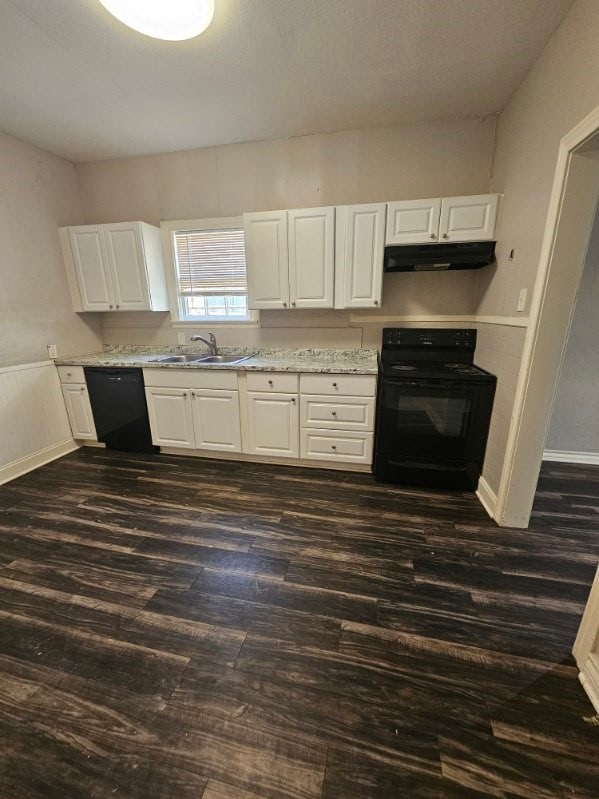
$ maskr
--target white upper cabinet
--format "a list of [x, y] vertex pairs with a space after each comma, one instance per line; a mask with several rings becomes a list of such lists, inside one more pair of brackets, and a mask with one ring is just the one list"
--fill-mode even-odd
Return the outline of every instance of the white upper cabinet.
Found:
[[494, 236], [498, 205], [498, 194], [468, 196], [444, 198], [442, 202], [439, 228], [441, 240], [453, 242], [492, 240]]
[[494, 239], [499, 198], [498, 194], [491, 194], [424, 200], [393, 202], [388, 204], [386, 245], [418, 244], [444, 242], [481, 241]]
[[243, 216], [245, 240], [248, 292], [248, 308], [253, 309], [274, 309], [287, 308], [289, 304], [289, 280], [287, 230], [287, 211], [276, 211], [274, 212], [248, 213]]
[[438, 239], [442, 199], [428, 199], [410, 201], [392, 202], [388, 204], [386, 239], [386, 245], [396, 245], [418, 243], [435, 243]]
[[115, 311], [146, 310], [165, 311], [169, 309], [159, 229], [142, 222], [129, 222], [103, 225], [79, 226], [59, 229], [75, 311]]
[[102, 226], [97, 225], [75, 227], [67, 229], [70, 242], [70, 251], [77, 281], [79, 287], [81, 308], [74, 310], [87, 310], [106, 311], [113, 308], [113, 292], [108, 269], [106, 268], [107, 260]]
[[335, 282], [335, 308], [366, 308], [379, 307], [381, 303], [386, 203], [336, 207]]
[[335, 208], [329, 207], [288, 211], [288, 236], [290, 300], [292, 308], [333, 308], [335, 233]]
[[318, 308], [333, 308], [333, 302], [335, 233], [334, 228], [335, 209], [331, 207], [243, 214], [244, 221], [248, 290], [248, 308], [253, 309]]
[[144, 249], [139, 226], [135, 223], [121, 223], [104, 226], [104, 232], [108, 262], [114, 290], [116, 308], [120, 310], [147, 310], [151, 304], [149, 293], [149, 283], [146, 276]]

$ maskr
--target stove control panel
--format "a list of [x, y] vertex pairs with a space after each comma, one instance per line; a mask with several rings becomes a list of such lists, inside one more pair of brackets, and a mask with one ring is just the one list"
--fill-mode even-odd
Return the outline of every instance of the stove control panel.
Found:
[[383, 328], [383, 349], [401, 347], [418, 348], [423, 347], [462, 349], [475, 351], [477, 331], [469, 329], [415, 328]]

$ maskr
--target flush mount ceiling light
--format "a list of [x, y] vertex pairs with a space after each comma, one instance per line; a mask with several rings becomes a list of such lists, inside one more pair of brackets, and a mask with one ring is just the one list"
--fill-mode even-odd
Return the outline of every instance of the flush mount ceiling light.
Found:
[[211, 23], [214, 13], [215, 0], [99, 0], [102, 5], [115, 17], [129, 27], [141, 33], [154, 38], [173, 41], [179, 41], [194, 38], [204, 31]]

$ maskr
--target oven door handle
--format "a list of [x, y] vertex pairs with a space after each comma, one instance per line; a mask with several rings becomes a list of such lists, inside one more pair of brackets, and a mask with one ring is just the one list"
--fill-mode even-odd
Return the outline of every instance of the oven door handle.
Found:
[[422, 388], [442, 389], [460, 387], [463, 385], [461, 381], [455, 381], [433, 380], [421, 379], [411, 380], [402, 378], [398, 379], [384, 377], [382, 383], [384, 387], [386, 385]]

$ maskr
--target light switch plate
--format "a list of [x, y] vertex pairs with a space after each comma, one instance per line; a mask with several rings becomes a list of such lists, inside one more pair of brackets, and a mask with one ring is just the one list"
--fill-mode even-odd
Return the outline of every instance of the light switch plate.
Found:
[[520, 290], [517, 303], [517, 309], [516, 307], [517, 312], [523, 312], [525, 308], [526, 304], [527, 294], [527, 290], [528, 289], [524, 288]]
[[57, 349], [57, 345], [55, 344], [48, 344], [47, 347], [48, 354], [49, 358], [54, 358], [58, 357]]

